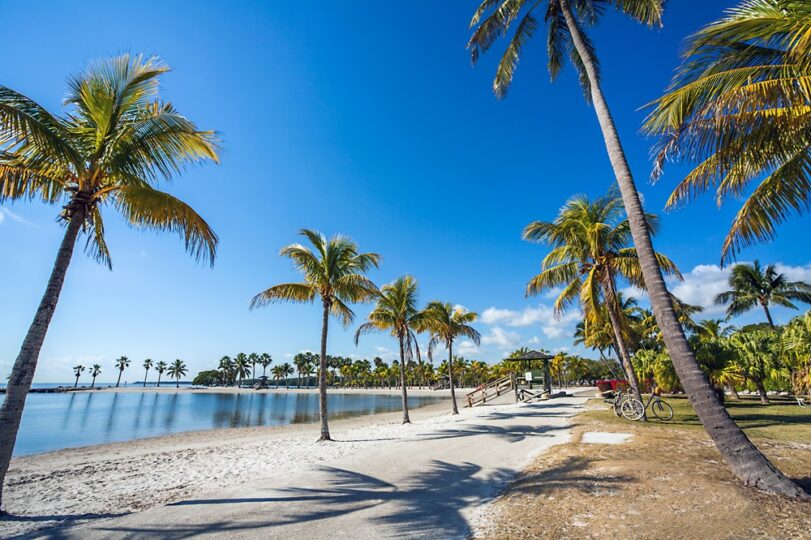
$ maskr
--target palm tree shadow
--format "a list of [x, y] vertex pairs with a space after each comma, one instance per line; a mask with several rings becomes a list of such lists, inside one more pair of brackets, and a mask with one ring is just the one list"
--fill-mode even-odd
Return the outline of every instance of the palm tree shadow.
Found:
[[249, 522], [223, 521], [193, 525], [188, 524], [147, 527], [99, 527], [95, 529], [117, 537], [133, 537], [152, 536], [175, 539], [190, 538], [204, 534], [220, 533], [225, 534], [243, 530], [250, 530], [257, 534], [271, 534], [271, 531], [258, 532], [265, 529], [317, 521], [375, 510], [372, 514], [365, 516], [359, 515], [358, 519], [384, 528], [384, 536], [417, 538], [424, 537], [464, 537], [469, 534], [469, 525], [463, 514], [463, 510], [483, 504], [499, 492], [515, 472], [508, 469], [499, 469], [481, 476], [481, 466], [472, 463], [452, 464], [435, 460], [428, 469], [413, 475], [396, 485], [373, 477], [349, 470], [328, 467], [321, 469], [328, 477], [322, 488], [299, 487], [280, 489], [267, 489], [273, 494], [266, 497], [188, 500], [175, 503], [169, 506], [254, 504], [268, 505], [267, 509], [261, 508], [260, 513], [270, 516], [266, 520]]
[[634, 477], [625, 475], [607, 475], [599, 474], [595, 471], [589, 471], [588, 466], [596, 459], [583, 457], [571, 456], [558, 465], [543, 470], [537, 473], [528, 475], [514, 482], [511, 487], [511, 491], [537, 495], [547, 494], [564, 489], [575, 489], [579, 491], [597, 494], [608, 494], [621, 490], [624, 484], [637, 481]]
[[537, 436], [550, 437], [555, 436], [551, 432], [571, 429], [575, 425], [555, 426], [542, 426], [520, 425], [500, 426], [480, 424], [470, 424], [456, 429], [448, 428], [419, 438], [426, 440], [435, 440], [450, 439], [483, 435], [490, 435], [505, 439], [509, 442], [513, 443], [522, 441], [527, 438]]
[[55, 539], [64, 537], [64, 531], [80, 522], [84, 522], [116, 518], [128, 515], [131, 512], [122, 512], [120, 513], [100, 513], [64, 514], [22, 515], [7, 513], [0, 514], [0, 522], [13, 522], [40, 523], [44, 526], [48, 527], [50, 522], [54, 522], [50, 526], [55, 528], [48, 530], [37, 530], [13, 537], [19, 540], [39, 538], [50, 538]]

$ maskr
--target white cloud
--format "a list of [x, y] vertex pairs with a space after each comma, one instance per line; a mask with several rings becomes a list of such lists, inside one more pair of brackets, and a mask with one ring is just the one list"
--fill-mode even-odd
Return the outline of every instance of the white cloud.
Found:
[[537, 336], [533, 336], [528, 342], [528, 344], [532, 345], [536, 345], [541, 343], [541, 341], [539, 337]]
[[804, 266], [788, 266], [778, 262], [775, 266], [777, 271], [784, 274], [789, 281], [803, 281], [811, 284], [811, 264]]
[[725, 307], [714, 304], [715, 296], [728, 289], [728, 279], [731, 267], [722, 268], [717, 265], [698, 265], [688, 273], [684, 274], [684, 281], [671, 283], [671, 292], [682, 301], [686, 303], [703, 307], [702, 315], [707, 316], [723, 314]]
[[480, 348], [476, 344], [469, 340], [462, 340], [456, 346], [457, 353], [463, 356], [466, 356], [478, 354], [480, 352]]
[[481, 322], [485, 324], [495, 324], [512, 318], [516, 316], [517, 312], [507, 309], [501, 309], [493, 307], [485, 309], [480, 318]]
[[8, 208], [2, 207], [4, 208], [0, 208], [0, 224], [1, 224], [8, 220], [11, 220], [24, 225], [29, 226], [34, 226], [34, 224], [24, 218], [13, 212]]
[[520, 343], [521, 337], [517, 332], [505, 330], [499, 327], [493, 327], [490, 331], [490, 333], [482, 336], [481, 343], [487, 345], [493, 345], [502, 350], [509, 350], [515, 348]]

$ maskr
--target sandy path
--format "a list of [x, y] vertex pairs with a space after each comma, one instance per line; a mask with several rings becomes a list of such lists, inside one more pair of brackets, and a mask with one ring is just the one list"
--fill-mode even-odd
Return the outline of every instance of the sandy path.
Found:
[[[197, 490], [186, 495], [181, 487], [174, 491], [172, 504], [108, 519], [94, 519], [72, 528], [51, 529], [43, 534], [63, 538], [187, 538], [200, 536], [314, 538], [350, 535], [360, 538], [424, 537], [465, 538], [482, 507], [505, 482], [524, 467], [535, 454], [568, 438], [570, 418], [581, 409], [586, 398], [564, 398], [538, 404], [507, 405], [464, 410], [458, 418], [424, 411], [413, 425], [379, 424], [337, 431], [333, 434], [342, 441], [329, 444], [302, 443], [297, 450], [302, 467], [271, 472], [260, 463], [273, 459], [271, 442], [248, 462], [246, 474], [253, 477], [220, 489]], [[218, 474], [211, 469], [197, 474]], [[185, 477], [174, 482], [188, 483]]]

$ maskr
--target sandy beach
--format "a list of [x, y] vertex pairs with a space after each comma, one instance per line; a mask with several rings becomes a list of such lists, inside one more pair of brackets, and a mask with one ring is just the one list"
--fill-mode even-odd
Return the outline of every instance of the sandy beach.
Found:
[[[13, 459], [5, 495], [7, 508], [13, 517], [0, 523], [0, 536], [7, 537], [59, 526], [60, 530], [73, 525], [105, 523], [119, 516], [132, 516], [163, 505], [205, 496], [217, 490], [239, 488], [262, 479], [283, 481], [309, 474], [320, 467], [343, 467], [369, 452], [384, 452], [396, 461], [407, 461], [424, 448], [423, 459], [438, 459], [449, 453], [450, 448], [413, 442], [467, 424], [476, 423], [479, 434], [487, 435], [493, 422], [509, 420], [528, 406], [511, 404], [462, 410], [462, 414], [454, 417], [449, 414], [450, 402], [445, 401], [412, 411], [412, 425], [401, 426], [399, 412], [365, 416], [331, 422], [334, 443], [316, 443], [318, 426], [309, 424], [269, 428], [240, 428], [192, 432], [112, 444], [63, 450]], [[540, 438], [512, 456], [517, 469], [548, 440]], [[519, 440], [528, 439], [533, 426], [523, 425]], [[473, 453], [465, 458], [468, 462], [475, 457], [475, 448], [462, 448]], [[465, 446], [466, 441], [459, 439], [454, 444]], [[411, 441], [410, 445], [396, 443]]]

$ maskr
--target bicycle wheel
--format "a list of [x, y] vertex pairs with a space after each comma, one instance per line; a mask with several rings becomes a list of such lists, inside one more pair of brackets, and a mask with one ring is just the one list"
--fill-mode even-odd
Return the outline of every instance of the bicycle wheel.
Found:
[[674, 413], [672, 407], [668, 403], [661, 400], [657, 400], [651, 403], [651, 408], [655, 416], [659, 419], [665, 421], [672, 420]]
[[634, 398], [628, 398], [622, 403], [621, 410], [622, 416], [629, 420], [635, 421], [639, 420], [644, 416], [645, 408], [641, 401]]

